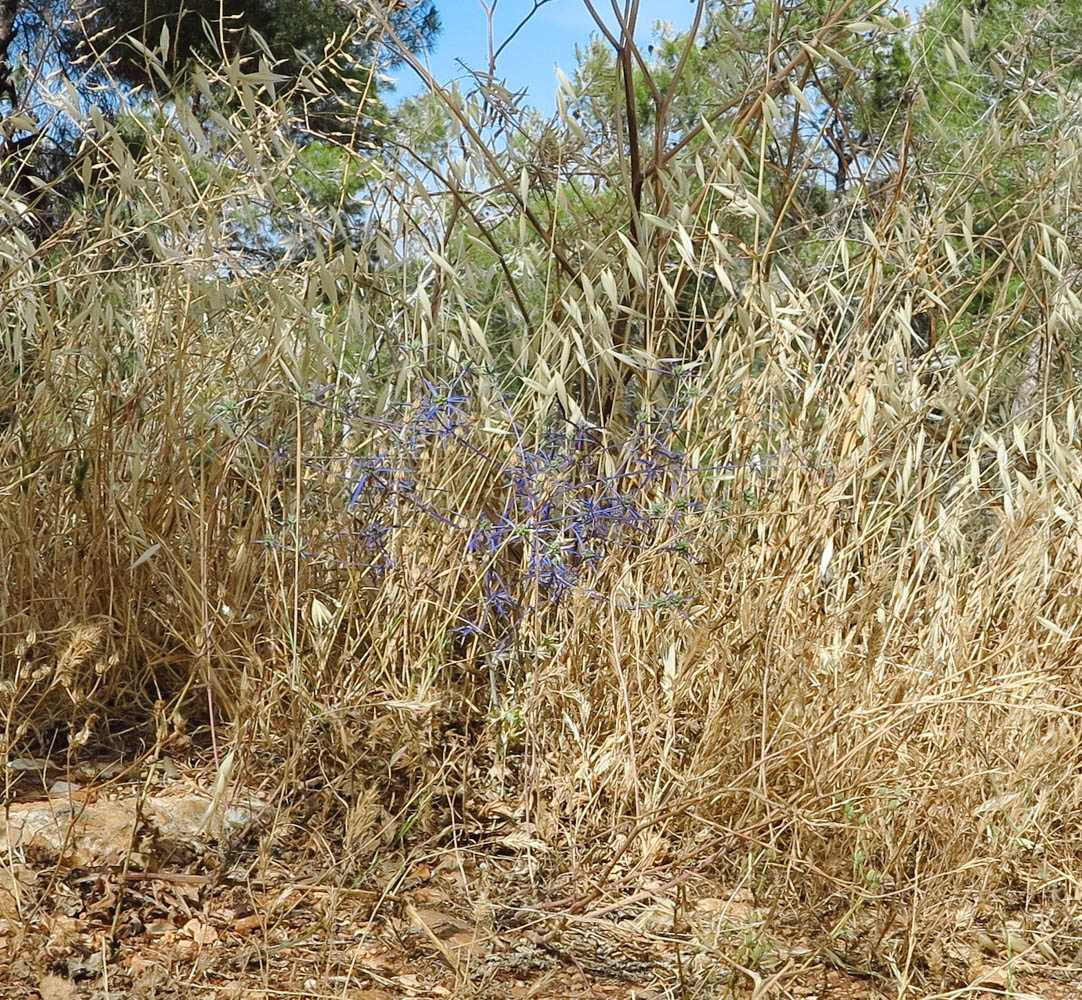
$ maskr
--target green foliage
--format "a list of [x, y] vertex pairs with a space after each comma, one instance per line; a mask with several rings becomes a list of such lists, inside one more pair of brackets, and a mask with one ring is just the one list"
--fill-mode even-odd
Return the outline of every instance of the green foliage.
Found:
[[[259, 93], [273, 99], [277, 88], [292, 96], [287, 116], [289, 143], [279, 151], [293, 178], [287, 189], [302, 198], [306, 213], [299, 219], [284, 192], [272, 214], [237, 211], [233, 224], [234, 234], [255, 252], [281, 253], [285, 246], [302, 244], [308, 254], [316, 242], [348, 239], [345, 230], [360, 223], [363, 187], [373, 177], [369, 153], [387, 139], [390, 114], [379, 96], [384, 88], [377, 68], [393, 60], [379, 42], [386, 28], [423, 51], [440, 27], [431, 1], [353, 9], [330, 1], [199, 7], [142, 2], [100, 3], [81, 17], [23, 17], [16, 22], [17, 48], [45, 47], [65, 72], [79, 72], [88, 107], [98, 109], [92, 129], [67, 113], [58, 118], [43, 112], [21, 115], [19, 126], [29, 134], [6, 146], [0, 167], [8, 183], [28, 202], [25, 228], [40, 238], [51, 232], [86, 195], [86, 183], [115, 168], [94, 138], [106, 118], [117, 122], [113, 140], [122, 139], [128, 153], [122, 159], [136, 166], [147, 151], [147, 137], [180, 115], [193, 142], [202, 142], [213, 132], [228, 132], [240, 101]], [[17, 87], [6, 95], [13, 110], [51, 99], [26, 77], [15, 75]], [[213, 69], [223, 59], [228, 70], [219, 76]]]
[[[99, 127], [87, 131], [79, 108], [139, 124], [122, 128], [134, 159], [139, 157], [143, 131], [152, 120], [168, 114], [162, 103], [190, 104], [202, 130], [219, 128], [236, 108], [238, 76], [259, 73], [261, 86], [271, 95], [278, 86], [295, 96], [289, 114], [291, 141], [300, 147], [319, 141], [330, 144], [320, 153], [301, 154], [311, 184], [311, 205], [325, 194], [329, 211], [344, 204], [325, 179], [331, 172], [348, 184], [356, 182], [347, 204], [364, 182], [355, 160], [356, 150], [370, 150], [386, 139], [389, 113], [378, 97], [384, 89], [378, 68], [394, 60], [381, 43], [385, 29], [393, 31], [405, 42], [423, 51], [440, 29], [432, 0], [393, 5], [347, 6], [330, 0], [218, 5], [112, 0], [86, 8], [66, 2], [38, 6], [17, 0], [10, 36], [0, 34], [15, 69], [4, 72], [0, 94], [11, 114], [0, 158], [0, 177], [31, 204], [32, 229], [40, 236], [54, 230], [81, 192], [74, 165], [89, 160], [90, 172], [107, 167], [93, 138]], [[56, 76], [30, 72], [36, 59], [57, 64]], [[233, 68], [215, 87], [207, 83], [222, 60]]]
[[[226, 2], [193, 6], [176, 0], [100, 0], [77, 22], [80, 30], [67, 35], [64, 51], [71, 59], [89, 56], [115, 77], [129, 85], [160, 86], [163, 77], [175, 82], [194, 66], [210, 61], [259, 58], [269, 51], [275, 55], [275, 72], [292, 80], [320, 58], [335, 39], [350, 38], [351, 55], [364, 62], [372, 60], [375, 47], [365, 36], [353, 31], [357, 16], [364, 17], [364, 7], [353, 7], [330, 0], [263, 0], [253, 3]], [[385, 5], [390, 22], [408, 44], [422, 52], [439, 30], [439, 20], [432, 0], [420, 0], [414, 3]], [[149, 50], [157, 55], [153, 62], [146, 57]]]

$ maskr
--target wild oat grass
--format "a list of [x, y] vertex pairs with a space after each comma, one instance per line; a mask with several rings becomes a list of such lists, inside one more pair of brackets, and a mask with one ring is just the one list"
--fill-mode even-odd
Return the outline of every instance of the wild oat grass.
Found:
[[[1080, 645], [1079, 402], [1073, 372], [1080, 314], [1072, 212], [1079, 196], [1078, 120], [1066, 95], [1040, 141], [1048, 145], [1028, 198], [975, 232], [969, 206], [986, 173], [1029, 141], [1006, 110], [940, 174], [932, 156], [877, 164], [832, 207], [834, 233], [804, 246], [784, 211], [764, 208], [763, 111], [780, 91], [778, 78], [750, 85], [734, 122], [709, 124], [677, 154], [639, 168], [653, 173], [630, 231], [626, 162], [614, 160], [601, 187], [624, 212], [593, 214], [558, 163], [540, 191], [501, 146], [486, 147], [483, 99], [436, 91], [472, 156], [436, 174], [401, 156], [346, 161], [369, 178], [372, 227], [352, 245], [322, 238], [288, 152], [295, 95], [270, 95], [266, 75], [230, 67], [220, 79], [236, 97], [201, 122], [181, 103], [147, 127], [138, 155], [104, 119], [92, 133], [104, 163], [62, 229], [36, 244], [22, 232], [15, 196], [5, 198], [0, 405], [0, 631], [6, 756], [26, 755], [97, 712], [102, 741], [110, 724], [214, 726], [219, 755], [235, 748], [242, 774], [274, 780], [282, 819], [315, 802], [343, 878], [356, 877], [379, 851], [470, 833], [470, 811], [487, 799], [507, 802], [530, 842], [547, 847], [566, 910], [580, 912], [695, 868], [845, 934], [861, 909], [902, 911], [903, 944], [879, 937], [879, 959], [910, 970], [961, 924], [1022, 894], [1062, 914], [1077, 901], [1082, 826]], [[235, 250], [241, 225], [258, 235], [260, 218], [297, 235], [299, 250], [262, 259]], [[921, 352], [912, 332], [924, 319], [936, 326], [935, 348]], [[1051, 941], [1066, 956], [1078, 947], [1065, 923]]]

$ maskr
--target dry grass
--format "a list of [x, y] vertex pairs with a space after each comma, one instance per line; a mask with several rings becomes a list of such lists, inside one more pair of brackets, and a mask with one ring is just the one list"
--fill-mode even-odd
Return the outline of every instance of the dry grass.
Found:
[[[580, 914], [693, 871], [750, 889], [774, 912], [808, 917], [905, 984], [922, 974], [947, 982], [941, 942], [1023, 905], [1052, 916], [1045, 937], [1063, 964], [1075, 954], [1082, 836], [1079, 493], [1076, 282], [1077, 120], [1068, 94], [1038, 140], [1047, 146], [1029, 198], [977, 234], [966, 209], [996, 164], [1031, 139], [1007, 109], [941, 173], [928, 153], [899, 170], [868, 164], [876, 194], [850, 189], [801, 255], [795, 220], [765, 202], [762, 97], [781, 92], [772, 77], [651, 177], [632, 233], [625, 161], [612, 160], [604, 188], [621, 210], [591, 214], [568, 174], [526, 193], [512, 154], [485, 145], [484, 109], [449, 103], [475, 156], [449, 184], [388, 158], [372, 188], [378, 253], [313, 241], [306, 257], [264, 266], [230, 252], [229, 220], [242, 211], [303, 218], [306, 194], [284, 153], [291, 104], [231, 70], [236, 99], [206, 130], [179, 110], [132, 158], [104, 122], [98, 144], [110, 163], [64, 228], [37, 246], [10, 222], [1, 236], [0, 627], [5, 755], [13, 758], [97, 718], [195, 727], [214, 720], [219, 755], [236, 748], [243, 772], [278, 788], [281, 814], [321, 818], [342, 879], [362, 874], [376, 853], [471, 836], [471, 811], [499, 799], [542, 855], [536, 898]], [[935, 314], [937, 349], [922, 355], [911, 347], [913, 312]], [[873, 941], [856, 934], [864, 913], [897, 913], [895, 929]]]

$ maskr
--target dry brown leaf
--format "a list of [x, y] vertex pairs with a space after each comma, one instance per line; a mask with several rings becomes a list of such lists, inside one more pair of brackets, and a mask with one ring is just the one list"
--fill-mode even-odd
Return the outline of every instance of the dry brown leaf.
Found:
[[41, 1000], [66, 1000], [75, 994], [75, 985], [71, 981], [55, 975], [47, 975], [38, 982], [38, 990]]
[[266, 914], [256, 913], [244, 917], [238, 918], [233, 922], [233, 928], [235, 932], [245, 935], [264, 928], [268, 922]]
[[194, 943], [201, 947], [207, 946], [217, 943], [219, 939], [218, 931], [211, 925], [198, 918], [194, 917], [185, 923], [180, 932], [190, 938]]
[[986, 965], [979, 972], [974, 981], [974, 985], [989, 987], [997, 989], [1007, 989], [1010, 979], [1006, 969], [1001, 965]]

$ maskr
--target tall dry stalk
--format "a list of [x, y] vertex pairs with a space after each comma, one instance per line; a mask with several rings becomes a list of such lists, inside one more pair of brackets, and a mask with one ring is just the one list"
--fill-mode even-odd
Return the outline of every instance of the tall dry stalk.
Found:
[[[221, 79], [238, 97], [206, 121], [183, 108], [147, 130], [137, 157], [105, 121], [98, 145], [112, 157], [65, 226], [41, 246], [28, 241], [7, 198], [0, 319], [0, 632], [6, 756], [29, 752], [61, 722], [77, 731], [86, 715], [209, 719], [276, 772], [287, 805], [313, 807], [349, 836], [343, 870], [359, 871], [392, 833], [397, 845], [470, 827], [469, 810], [488, 798], [511, 803], [532, 842], [553, 850], [553, 876], [573, 876], [564, 903], [580, 912], [697, 869], [829, 920], [833, 938], [863, 948], [858, 914], [905, 906], [904, 934], [879, 936], [877, 961], [931, 953], [936, 938], [1018, 888], [1074, 902], [1082, 805], [1078, 782], [1080, 552], [1077, 387], [1044, 344], [1073, 356], [1079, 319], [1071, 209], [1078, 197], [1077, 118], [1066, 95], [1043, 141], [1059, 166], [995, 224], [975, 233], [966, 210], [993, 157], [1027, 141], [1005, 116], [942, 175], [913, 156], [865, 162], [866, 184], [848, 188], [818, 221], [811, 254], [795, 204], [815, 164], [792, 155], [780, 180], [767, 149], [803, 127], [782, 115], [782, 95], [835, 54], [855, 8], [843, 4], [792, 60], [768, 62], [723, 109], [685, 133], [666, 133], [672, 93], [656, 86], [652, 149], [626, 116], [619, 150], [590, 149], [569, 112], [550, 124], [547, 169], [530, 171], [521, 147], [490, 142], [498, 94], [434, 92], [456, 135], [440, 163], [420, 148], [349, 163], [364, 174], [371, 214], [332, 222], [369, 231], [355, 243], [319, 239], [275, 264], [235, 254], [236, 222], [261, 213], [279, 225], [313, 212], [287, 137], [291, 95], [269, 94], [265, 75], [231, 67]], [[625, 28], [611, 28], [622, 74], [648, 64]], [[922, 353], [913, 343], [934, 313], [937, 344]]]

